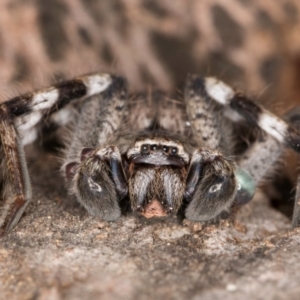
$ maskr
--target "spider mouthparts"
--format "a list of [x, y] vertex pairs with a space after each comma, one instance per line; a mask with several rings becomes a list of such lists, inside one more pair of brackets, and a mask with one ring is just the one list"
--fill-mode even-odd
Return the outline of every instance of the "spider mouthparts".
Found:
[[158, 199], [154, 199], [153, 200], [149, 202], [146, 206], [143, 211], [142, 211], [139, 213], [145, 217], [145, 218], [160, 217], [164, 217], [168, 215], [165, 210], [163, 206]]

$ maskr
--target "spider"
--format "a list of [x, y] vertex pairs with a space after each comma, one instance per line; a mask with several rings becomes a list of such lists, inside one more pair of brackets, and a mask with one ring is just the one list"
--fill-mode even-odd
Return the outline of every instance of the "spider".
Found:
[[[231, 87], [215, 78], [201, 78], [196, 75], [188, 75], [184, 95], [184, 105], [168, 99], [161, 92], [153, 93], [151, 101], [147, 95], [143, 94], [127, 97], [127, 81], [119, 76], [107, 74], [91, 74], [63, 82], [46, 89], [14, 98], [0, 105], [0, 131], [4, 188], [0, 222], [2, 236], [7, 234], [18, 222], [31, 198], [31, 187], [23, 147], [37, 139], [40, 132], [46, 129], [51, 131], [61, 126], [69, 126], [73, 129], [66, 147], [62, 171], [66, 178], [71, 191], [90, 214], [108, 221], [117, 220], [122, 213], [121, 201], [129, 202], [133, 212], [146, 218], [162, 218], [182, 212], [187, 219], [198, 221], [209, 221], [218, 218], [222, 213], [247, 203], [253, 198], [255, 188], [284, 150], [283, 144], [300, 152], [300, 133], [293, 123], [299, 114], [294, 113], [285, 121], [274, 115], [242, 94], [234, 91]], [[264, 134], [247, 149], [237, 156], [233, 150], [234, 131], [243, 123], [260, 129]], [[300, 211], [296, 200], [293, 225], [298, 227], [300, 218]]]

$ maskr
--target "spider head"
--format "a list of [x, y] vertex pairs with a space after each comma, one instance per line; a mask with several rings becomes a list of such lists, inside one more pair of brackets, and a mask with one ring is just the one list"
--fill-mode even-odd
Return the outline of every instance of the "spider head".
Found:
[[189, 160], [189, 156], [184, 149], [180, 142], [160, 137], [154, 137], [137, 140], [127, 153], [129, 164], [128, 172], [129, 174], [129, 194], [133, 211], [137, 212], [147, 218], [156, 217], [164, 217], [177, 212], [182, 202], [184, 196], [187, 167]]

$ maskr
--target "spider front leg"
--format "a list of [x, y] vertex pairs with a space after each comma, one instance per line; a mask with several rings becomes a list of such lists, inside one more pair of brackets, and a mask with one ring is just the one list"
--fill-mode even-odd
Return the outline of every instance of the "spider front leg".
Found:
[[104, 220], [111, 221], [118, 219], [122, 213], [118, 202], [125, 197], [128, 191], [126, 179], [123, 170], [121, 158], [121, 155], [117, 147], [113, 146], [109, 146], [105, 147], [101, 147], [95, 150], [88, 148], [83, 149], [81, 153], [81, 163], [71, 162], [65, 166], [67, 179], [72, 179], [73, 192], [77, 197], [78, 201], [83, 205], [90, 214], [99, 217]]
[[5, 189], [2, 196], [6, 198], [6, 200], [1, 210], [0, 226], [0, 236], [3, 236], [13, 228], [19, 220], [28, 204], [31, 199], [32, 194], [29, 176], [26, 164], [25, 156], [22, 144], [14, 125], [12, 117], [9, 114], [6, 108], [2, 105], [0, 108], [0, 132], [2, 161], [4, 169], [4, 181]]
[[[273, 114], [242, 94], [235, 92], [232, 88], [221, 81], [214, 78], [205, 78], [204, 84], [207, 95], [217, 102], [228, 107], [226, 108], [236, 113], [251, 125], [261, 128], [268, 135], [253, 144], [240, 159], [239, 164], [248, 170], [251, 174], [256, 182], [259, 182], [270, 170], [273, 164], [281, 155], [284, 149], [283, 145], [291, 148], [300, 153], [300, 141], [299, 120], [300, 114], [297, 108], [287, 114], [285, 118], [287, 122]], [[299, 226], [300, 222], [299, 188], [300, 181], [298, 178], [297, 194], [295, 203], [292, 223], [294, 227]]]
[[70, 190], [90, 214], [99, 217], [104, 220], [112, 221], [120, 217], [121, 211], [119, 204], [120, 200], [127, 195], [127, 184], [123, 169], [121, 155], [117, 147], [112, 145], [118, 140], [117, 132], [122, 125], [127, 114], [127, 88], [125, 80], [120, 77], [115, 77], [110, 87], [100, 95], [88, 98], [81, 108], [80, 113], [68, 151], [65, 164], [62, 169], [69, 181], [70, 185]]
[[[215, 109], [214, 103], [206, 93], [205, 84], [204, 80], [197, 76], [191, 75], [187, 80], [185, 92], [185, 99], [188, 119], [189, 119], [195, 140], [200, 147], [192, 155], [187, 177], [185, 197], [188, 203], [185, 213], [186, 217], [193, 220], [202, 221], [207, 221], [216, 217], [224, 211], [228, 211], [231, 206], [244, 204], [248, 202], [252, 199], [255, 188], [250, 175], [238, 168], [234, 162], [226, 157], [230, 150], [230, 127], [225, 124], [219, 111]], [[245, 179], [248, 179], [249, 185], [245, 184]]]
[[90, 97], [104, 91], [119, 79], [108, 74], [93, 74], [79, 77], [69, 81], [65, 81], [45, 89], [35, 92], [15, 97], [5, 102], [0, 104], [0, 139], [1, 143], [0, 148], [2, 159], [4, 190], [2, 196], [0, 215], [0, 236], [4, 235], [10, 231], [17, 223], [22, 215], [31, 198], [31, 187], [23, 147], [23, 145], [33, 142], [38, 136], [36, 128], [39, 124], [46, 116], [51, 118], [52, 113], [56, 112], [71, 102], [86, 97]]
[[238, 186], [234, 171], [235, 167], [234, 163], [224, 157], [217, 151], [206, 149], [197, 149], [194, 153], [191, 160], [189, 172], [187, 178], [185, 198], [188, 200], [189, 204], [186, 210], [185, 214], [188, 219], [199, 221], [208, 221], [218, 216], [221, 212], [229, 209], [233, 203], [238, 190]]

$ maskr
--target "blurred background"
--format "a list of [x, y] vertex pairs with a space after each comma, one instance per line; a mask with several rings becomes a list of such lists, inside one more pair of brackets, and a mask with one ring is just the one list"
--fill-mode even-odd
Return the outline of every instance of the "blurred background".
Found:
[[50, 84], [54, 81], [93, 71], [108, 71], [123, 74], [129, 81], [132, 90], [141, 90], [150, 86], [161, 88], [168, 91], [180, 90], [188, 73], [217, 76], [236, 87], [260, 99], [271, 103], [274, 110], [282, 108], [286, 109], [299, 100], [300, 56], [300, 0], [112, 0], [1, 0], [0, 7], [0, 96], [4, 100], [8, 97], [19, 93]]

